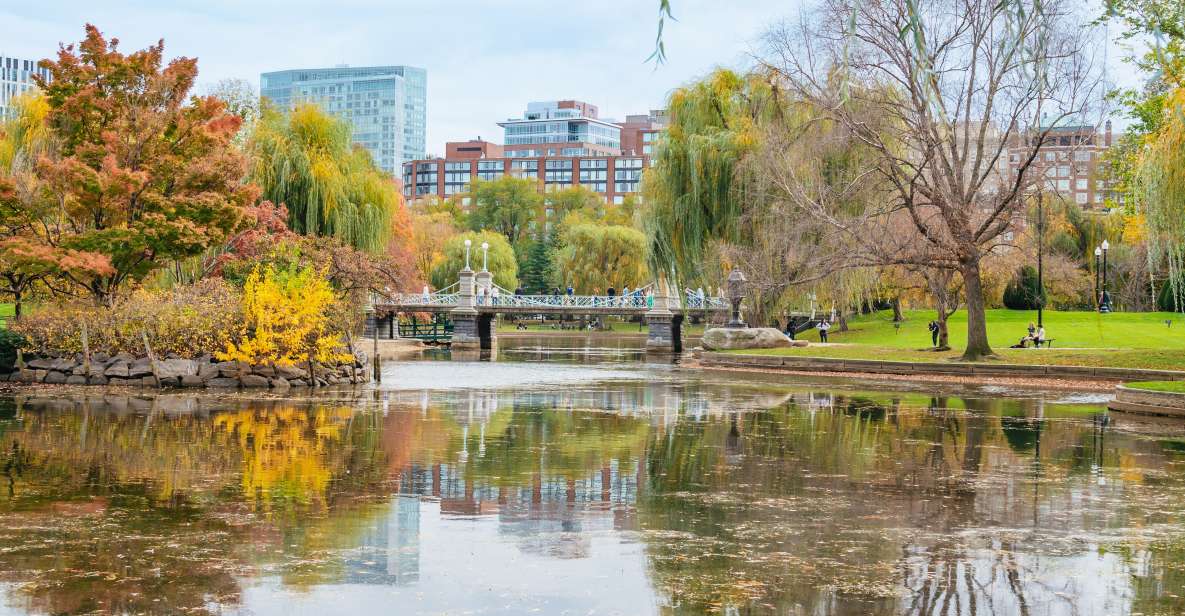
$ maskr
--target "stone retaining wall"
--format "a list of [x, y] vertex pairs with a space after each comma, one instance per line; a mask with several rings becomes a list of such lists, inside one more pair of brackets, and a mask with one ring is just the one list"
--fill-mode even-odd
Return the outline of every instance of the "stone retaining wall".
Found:
[[793, 356], [779, 356], [704, 352], [699, 355], [704, 367], [741, 367], [803, 371], [863, 373], [905, 375], [956, 375], [1003, 376], [1023, 378], [1047, 378], [1122, 381], [1153, 380], [1185, 380], [1185, 372], [1177, 371], [1080, 366], [1042, 366], [990, 363], [952, 362], [909, 362]]
[[1172, 392], [1164, 392], [1130, 388], [1120, 384], [1116, 389], [1116, 398], [1108, 404], [1110, 409], [1118, 411], [1178, 417], [1185, 418], [1185, 394]]
[[83, 385], [111, 385], [157, 387], [216, 388], [266, 388], [285, 390], [294, 387], [324, 386], [365, 382], [369, 379], [365, 354], [357, 354], [354, 362], [337, 365], [323, 365], [314, 361], [312, 376], [307, 366], [253, 365], [243, 362], [219, 362], [210, 357], [191, 359], [172, 357], [151, 362], [148, 358], [125, 355], [107, 356], [96, 352], [87, 362], [81, 354], [64, 357], [41, 357], [26, 361], [23, 368], [9, 374], [0, 374], [0, 381], [31, 383]]

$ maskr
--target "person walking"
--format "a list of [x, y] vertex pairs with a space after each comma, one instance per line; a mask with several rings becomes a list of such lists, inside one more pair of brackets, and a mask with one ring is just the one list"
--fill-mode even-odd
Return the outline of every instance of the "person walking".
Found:
[[828, 343], [828, 331], [831, 327], [830, 323], [826, 320], [821, 320], [817, 326], [820, 338], [820, 342], [824, 343]]
[[938, 322], [933, 320], [928, 323], [928, 328], [931, 334], [932, 340], [932, 346], [937, 348], [938, 344], [939, 335], [940, 329]]

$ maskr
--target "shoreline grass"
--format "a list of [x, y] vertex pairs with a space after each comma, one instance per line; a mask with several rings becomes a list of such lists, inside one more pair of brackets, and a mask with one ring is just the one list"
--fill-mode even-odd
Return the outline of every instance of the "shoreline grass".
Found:
[[1150, 391], [1172, 393], [1178, 393], [1185, 394], [1185, 381], [1145, 381], [1141, 382], [1134, 382], [1124, 383], [1124, 386], [1130, 388]]

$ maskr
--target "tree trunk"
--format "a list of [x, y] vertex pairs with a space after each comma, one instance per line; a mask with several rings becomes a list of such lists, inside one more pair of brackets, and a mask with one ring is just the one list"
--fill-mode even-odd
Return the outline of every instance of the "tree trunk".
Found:
[[18, 288], [14, 288], [13, 294], [14, 300], [14, 320], [19, 320], [22, 312], [22, 291]]
[[964, 281], [964, 288], [967, 304], [967, 346], [962, 357], [964, 361], [977, 361], [994, 355], [989, 343], [986, 331], [986, 318], [979, 260], [963, 263], [962, 274]]
[[848, 325], [845, 312], [841, 310], [838, 315], [837, 320], [838, 324], [836, 330], [838, 332], [844, 332], [848, 331]]
[[901, 311], [901, 307], [900, 296], [894, 296], [891, 301], [891, 306], [893, 313], [893, 322], [898, 323], [904, 321], [903, 316]]
[[949, 340], [948, 319], [951, 311], [945, 301], [939, 300], [937, 303], [937, 321], [939, 333], [938, 338], [938, 342], [935, 350], [940, 351], [945, 351], [950, 349], [949, 344]]

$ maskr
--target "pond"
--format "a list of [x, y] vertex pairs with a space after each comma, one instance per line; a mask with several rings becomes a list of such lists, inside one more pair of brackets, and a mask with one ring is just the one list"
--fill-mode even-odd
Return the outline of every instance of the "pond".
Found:
[[506, 340], [493, 363], [436, 358], [386, 364], [381, 387], [329, 391], [305, 398], [102, 394], [94, 390], [15, 392], [0, 402], [0, 614], [144, 613], [293, 614], [370, 613], [427, 614], [1006, 614], [1051, 615], [1179, 614], [1185, 612], [1185, 430], [1169, 423], [1108, 415], [1098, 396], [874, 384], [697, 372], [666, 362], [648, 363], [625, 342], [601, 347], [530, 338]]

